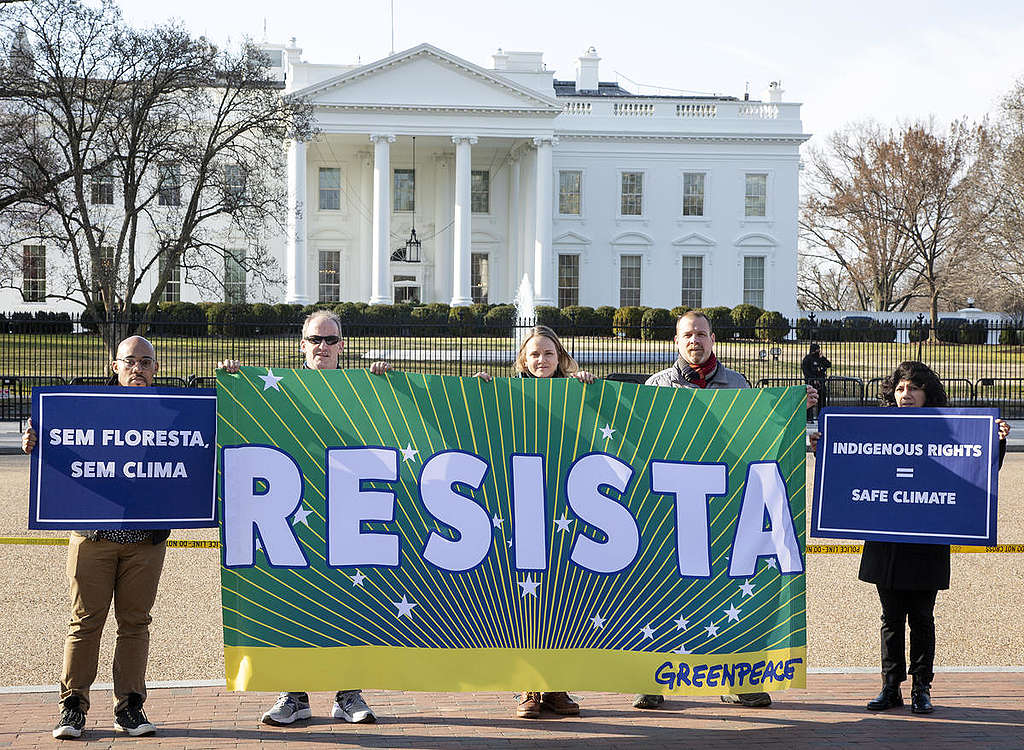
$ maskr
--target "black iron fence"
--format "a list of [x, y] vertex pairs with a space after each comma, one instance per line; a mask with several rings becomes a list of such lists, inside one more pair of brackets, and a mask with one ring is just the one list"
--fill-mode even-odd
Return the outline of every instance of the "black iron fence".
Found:
[[[719, 335], [715, 350], [721, 362], [739, 371], [756, 387], [802, 383], [801, 362], [811, 341], [820, 341], [822, 353], [831, 363], [825, 386], [825, 402], [835, 405], [864, 405], [877, 403], [878, 382], [904, 360], [921, 360], [942, 376], [954, 405], [999, 407], [1008, 418], [1024, 417], [1024, 345], [1024, 333], [1010, 324], [989, 323], [983, 331], [974, 330], [964, 343], [928, 341], [919, 324], [887, 325], [884, 337], [874, 330], [834, 330], [791, 320], [787, 330], [730, 327]], [[517, 341], [529, 326], [505, 326], [485, 330], [464, 328], [456, 324], [365, 324], [346, 332], [346, 340], [339, 366], [359, 369], [376, 360], [387, 360], [397, 369], [421, 373], [467, 376], [484, 369], [495, 375], [510, 375]], [[75, 319], [52, 322], [34, 321], [32, 326], [0, 333], [0, 421], [24, 419], [32, 386], [59, 383], [103, 383], [109, 376], [110, 353], [102, 338]], [[275, 369], [301, 366], [299, 324], [257, 325], [238, 323], [231, 326], [177, 323], [153, 323], [146, 332], [157, 350], [160, 384], [179, 386], [211, 386], [217, 362], [226, 358]], [[565, 346], [581, 366], [599, 376], [637, 381], [672, 364], [677, 355], [672, 339], [673, 327], [647, 327], [641, 330], [574, 327], [560, 331]]]

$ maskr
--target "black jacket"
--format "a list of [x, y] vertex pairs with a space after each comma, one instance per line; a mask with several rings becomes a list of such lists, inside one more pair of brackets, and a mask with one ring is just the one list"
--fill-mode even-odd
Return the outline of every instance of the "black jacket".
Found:
[[[910, 590], [944, 590], [950, 587], [950, 547], [946, 545], [865, 541], [858, 576], [860, 580], [878, 585], [884, 588]], [[1001, 467], [1006, 450], [1006, 441], [1000, 441], [999, 466]]]

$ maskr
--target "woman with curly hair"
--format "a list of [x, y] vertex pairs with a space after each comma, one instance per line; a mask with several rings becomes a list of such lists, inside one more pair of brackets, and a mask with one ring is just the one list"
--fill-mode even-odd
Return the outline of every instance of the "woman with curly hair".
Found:
[[[513, 367], [516, 377], [527, 378], [557, 378], [572, 377], [586, 384], [594, 383], [595, 375], [581, 369], [565, 349], [556, 333], [548, 326], [534, 326], [528, 332], [518, 351]], [[540, 718], [542, 707], [561, 715], [579, 715], [579, 705], [571, 699], [565, 691], [542, 692], [534, 691], [523, 691], [519, 697], [516, 715], [521, 718]], [[473, 375], [488, 381], [492, 378], [487, 371], [479, 371]]]
[[[934, 710], [930, 696], [935, 648], [934, 607], [938, 591], [948, 589], [950, 580], [950, 547], [946, 545], [865, 541], [858, 578], [876, 585], [881, 606], [881, 662], [883, 686], [878, 696], [867, 704], [868, 710], [879, 711], [904, 705], [900, 686], [909, 673], [912, 677], [911, 708], [912, 713], [930, 713]], [[879, 398], [882, 407], [943, 407], [948, 405], [947, 394], [937, 374], [920, 361], [902, 362], [882, 383]], [[1011, 425], [997, 418], [1000, 447], [999, 462], [1001, 466]], [[909, 670], [904, 649], [906, 623], [910, 629]]]

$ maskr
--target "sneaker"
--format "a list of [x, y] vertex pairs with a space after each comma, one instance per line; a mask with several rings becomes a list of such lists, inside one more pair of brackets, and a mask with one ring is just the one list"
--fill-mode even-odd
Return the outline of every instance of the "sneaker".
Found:
[[542, 706], [555, 713], [561, 715], [579, 715], [580, 711], [579, 705], [571, 699], [566, 692], [544, 692], [542, 695]]
[[119, 732], [124, 732], [134, 737], [150, 735], [156, 732], [156, 727], [147, 718], [143, 709], [143, 697], [135, 692], [128, 696], [128, 703], [125, 708], [115, 713], [114, 729]]
[[541, 706], [542, 700], [541, 693], [537, 692], [522, 692], [519, 697], [516, 715], [520, 718], [539, 718], [541, 714]]
[[341, 719], [350, 723], [373, 723], [377, 720], [375, 715], [363, 698], [360, 690], [337, 691], [332, 713], [334, 718]]
[[771, 698], [768, 693], [760, 692], [759, 693], [735, 694], [722, 695], [721, 700], [726, 703], [738, 704], [747, 707], [767, 707], [771, 705]]
[[636, 708], [645, 709], [656, 709], [661, 707], [664, 702], [664, 695], [646, 694], [640, 694], [635, 697], [632, 705]]
[[62, 702], [60, 718], [52, 732], [52, 736], [59, 739], [80, 737], [85, 724], [85, 714], [81, 709], [79, 696], [71, 695]]
[[312, 715], [308, 700], [308, 695], [304, 693], [297, 693], [281, 692], [273, 707], [262, 715], [261, 722], [269, 725], [278, 726], [288, 725], [299, 719], [310, 719]]

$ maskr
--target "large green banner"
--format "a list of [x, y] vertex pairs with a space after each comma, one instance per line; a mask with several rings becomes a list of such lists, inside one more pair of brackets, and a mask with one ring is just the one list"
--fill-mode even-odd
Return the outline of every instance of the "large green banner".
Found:
[[587, 385], [572, 379], [472, 379], [393, 372], [380, 377], [361, 370], [277, 370], [246, 367], [237, 375], [218, 373], [218, 424], [224, 640], [228, 686], [237, 690], [331, 690], [348, 687], [436, 690], [511, 689], [585, 689], [653, 693], [736, 693], [804, 686], [806, 653], [804, 559], [804, 388], [723, 390], [659, 388], [602, 381]]

